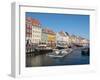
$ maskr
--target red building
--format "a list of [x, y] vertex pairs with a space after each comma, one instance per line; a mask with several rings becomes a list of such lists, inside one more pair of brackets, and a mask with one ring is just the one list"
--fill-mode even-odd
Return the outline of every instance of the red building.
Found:
[[40, 25], [40, 24], [39, 20], [35, 19], [34, 19], [31, 17], [26, 17], [26, 24], [25, 22], [26, 26], [26, 40], [31, 40], [32, 42], [32, 27], [36, 26], [35, 27], [37, 26], [38, 28]]
[[26, 38], [29, 39], [32, 37], [32, 18], [31, 17], [27, 17], [26, 20]]

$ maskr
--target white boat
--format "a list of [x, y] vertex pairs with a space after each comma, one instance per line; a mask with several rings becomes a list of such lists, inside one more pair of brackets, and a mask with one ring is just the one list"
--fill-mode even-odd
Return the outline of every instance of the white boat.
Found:
[[51, 53], [47, 54], [47, 56], [52, 57], [63, 57], [72, 52], [72, 49], [69, 50], [67, 49], [68, 50], [64, 49], [62, 50], [55, 50]]
[[56, 49], [52, 52], [58, 55], [60, 52], [60, 50]]
[[68, 52], [69, 51], [63, 50], [61, 50], [61, 54], [67, 54]]
[[49, 55], [46, 56], [57, 58], [57, 57], [60, 58], [64, 57], [65, 55], [66, 54], [60, 55], [49, 54]]

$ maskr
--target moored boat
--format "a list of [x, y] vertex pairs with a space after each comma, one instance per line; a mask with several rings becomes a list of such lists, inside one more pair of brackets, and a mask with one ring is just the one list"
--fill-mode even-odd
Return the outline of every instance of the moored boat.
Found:
[[72, 49], [65, 49], [59, 50], [57, 49], [55, 50], [51, 53], [47, 54], [47, 56], [52, 57], [63, 57], [72, 52]]

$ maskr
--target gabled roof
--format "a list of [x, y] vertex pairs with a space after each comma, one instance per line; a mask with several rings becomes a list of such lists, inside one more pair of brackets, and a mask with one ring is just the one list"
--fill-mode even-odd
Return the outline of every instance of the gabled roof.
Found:
[[54, 34], [55, 36], [55, 32], [52, 30], [48, 28], [44, 28], [43, 30], [42, 28], [42, 32], [49, 34]]
[[33, 26], [40, 26], [40, 21], [37, 19], [30, 17], [26, 17], [26, 22], [30, 22]]
[[60, 32], [57, 33], [62, 36], [66, 36], [65, 32], [62, 31]]
[[69, 33], [68, 32], [64, 32], [67, 33], [65, 34], [69, 36]]

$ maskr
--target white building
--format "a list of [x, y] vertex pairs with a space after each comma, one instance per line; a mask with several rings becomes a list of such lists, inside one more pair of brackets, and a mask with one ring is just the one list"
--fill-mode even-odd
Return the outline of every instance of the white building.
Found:
[[42, 28], [41, 30], [40, 22], [37, 20], [36, 19], [32, 19], [32, 43], [38, 44], [41, 40], [41, 36]]
[[89, 46], [89, 40], [88, 40], [84, 38], [84, 39], [81, 40], [81, 42], [83, 45], [84, 46]]
[[39, 26], [32, 26], [32, 43], [34, 43], [38, 44], [41, 40], [41, 27]]
[[56, 46], [58, 46], [67, 47], [68, 41], [69, 43], [69, 38], [66, 33], [62, 31], [63, 32], [60, 32], [56, 33]]
[[34, 43], [38, 44], [41, 40], [41, 33], [42, 31], [40, 23], [38, 20], [31, 17], [27, 17], [26, 20], [26, 42], [29, 41], [32, 43]]

